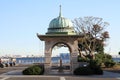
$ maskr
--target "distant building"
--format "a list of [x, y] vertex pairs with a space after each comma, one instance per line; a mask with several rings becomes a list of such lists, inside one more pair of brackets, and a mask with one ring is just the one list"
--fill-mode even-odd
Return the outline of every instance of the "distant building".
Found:
[[70, 53], [60, 53], [60, 58], [65, 59], [70, 59]]
[[2, 57], [1, 59], [0, 57], [0, 62], [3, 63], [7, 63], [16, 62], [16, 58], [6, 57]]
[[70, 63], [70, 53], [60, 53], [60, 58], [61, 58], [63, 63]]

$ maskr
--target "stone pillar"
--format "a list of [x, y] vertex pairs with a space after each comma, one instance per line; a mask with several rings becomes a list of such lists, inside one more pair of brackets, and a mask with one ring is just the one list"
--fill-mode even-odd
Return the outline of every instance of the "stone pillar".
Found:
[[71, 53], [71, 61], [72, 59], [71, 64], [72, 71], [70, 72], [74, 73], [73, 72], [79, 65], [77, 60], [78, 54], [76, 53]]
[[49, 74], [50, 73], [51, 63], [51, 44], [47, 42], [45, 42], [45, 65], [44, 63], [45, 69], [45, 74]]
[[76, 41], [75, 40], [71, 47], [72, 49], [71, 53], [72, 51], [71, 56], [71, 63], [72, 73], [73, 75], [73, 71], [79, 66], [79, 64], [77, 60], [79, 51], [78, 53], [78, 42]]
[[49, 74], [51, 66], [51, 58], [50, 53], [45, 53], [45, 65], [44, 63], [45, 69], [45, 74]]

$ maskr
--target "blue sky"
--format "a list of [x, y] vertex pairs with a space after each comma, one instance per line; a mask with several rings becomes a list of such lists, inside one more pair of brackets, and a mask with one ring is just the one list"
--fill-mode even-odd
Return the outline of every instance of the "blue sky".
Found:
[[120, 5], [120, 0], [0, 0], [0, 55], [6, 55], [10, 54], [21, 55], [32, 55], [42, 54], [44, 51], [44, 43], [39, 40], [36, 35], [36, 33], [43, 34], [45, 34], [47, 31], [48, 26], [49, 28], [49, 23], [52, 19], [57, 17], [59, 13], [59, 6], [61, 3], [62, 7], [62, 14], [63, 16], [72, 20], [75, 18], [87, 16], [92, 16], [99, 17], [103, 18], [103, 21], [106, 21], [110, 23], [110, 27], [109, 25], [106, 29], [110, 34], [110, 38], [107, 42], [107, 46], [105, 47], [105, 51], [108, 52], [109, 52], [114, 55], [118, 54], [118, 53], [120, 50], [120, 41], [119, 43], [120, 37], [119, 38], [120, 30]]

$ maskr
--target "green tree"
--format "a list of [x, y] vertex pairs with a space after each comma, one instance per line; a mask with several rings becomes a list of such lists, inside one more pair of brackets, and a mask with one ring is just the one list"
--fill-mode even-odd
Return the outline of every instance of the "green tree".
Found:
[[106, 66], [104, 67], [112, 67], [116, 64], [115, 63], [112, 58], [112, 56], [108, 54], [101, 53], [99, 54], [95, 54], [96, 58], [95, 60], [97, 61], [97, 64], [101, 65], [102, 63]]
[[[94, 53], [99, 51], [103, 51], [104, 50], [103, 48], [104, 44], [103, 43], [109, 38], [109, 34], [108, 31], [105, 31], [105, 27], [110, 24], [106, 23], [108, 22], [104, 22], [103, 23], [102, 18], [94, 17], [86, 17], [82, 18], [77, 18], [73, 21], [75, 28], [76, 26], [76, 31], [79, 35], [83, 36], [82, 37], [78, 39], [78, 43], [79, 49], [78, 48], [80, 55], [80, 56], [84, 56], [85, 55], [89, 56], [89, 58], [94, 59], [95, 59]], [[82, 51], [83, 52], [86, 54], [83, 55]]]

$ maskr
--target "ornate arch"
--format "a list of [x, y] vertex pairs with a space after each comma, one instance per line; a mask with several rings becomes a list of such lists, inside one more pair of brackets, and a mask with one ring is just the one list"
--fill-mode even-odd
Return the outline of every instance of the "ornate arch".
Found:
[[68, 48], [70, 52], [70, 73], [73, 73], [74, 69], [78, 67], [78, 65], [79, 65], [77, 61], [78, 53], [78, 40], [77, 39], [81, 36], [75, 35], [38, 35], [39, 38], [43, 41], [45, 41], [45, 64], [44, 62], [45, 68], [45, 74], [50, 74], [51, 72], [51, 64], [52, 50], [54, 46], [60, 43], [65, 44]]

